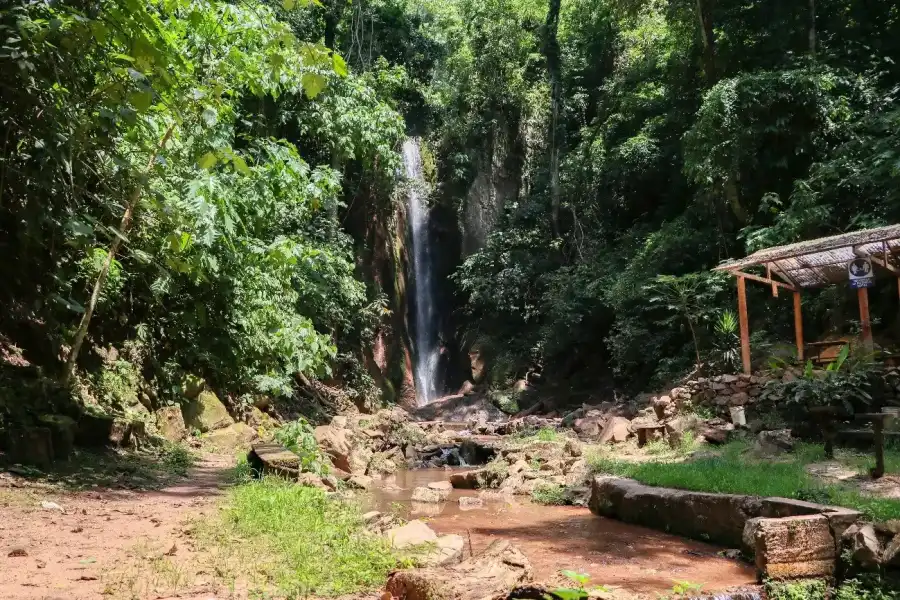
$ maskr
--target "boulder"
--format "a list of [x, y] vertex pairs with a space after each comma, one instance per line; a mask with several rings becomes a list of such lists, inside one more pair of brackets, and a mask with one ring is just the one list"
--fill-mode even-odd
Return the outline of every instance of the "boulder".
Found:
[[671, 397], [667, 395], [656, 397], [651, 400], [651, 405], [656, 415], [657, 419], [662, 420], [671, 417], [676, 413], [677, 409]]
[[431, 482], [426, 486], [430, 489], [441, 491], [446, 491], [448, 495], [452, 491], [453, 487], [452, 483], [449, 481], [440, 481], [438, 482]]
[[462, 536], [454, 534], [450, 534], [440, 536], [436, 539], [434, 548], [417, 561], [421, 566], [441, 566], [459, 563], [462, 559], [465, 546], [465, 542]]
[[508, 420], [508, 416], [481, 395], [457, 395], [430, 403], [417, 409], [413, 414], [415, 419], [421, 421], [440, 421], [465, 423], [470, 422], [504, 422]]
[[183, 397], [187, 399], [194, 399], [206, 389], [206, 381], [202, 378], [191, 374], [187, 374], [182, 378], [181, 385], [181, 392]]
[[882, 549], [875, 530], [872, 524], [864, 523], [856, 523], [847, 529], [842, 536], [842, 544], [852, 555], [853, 563], [864, 569], [870, 570], [877, 569], [881, 563]]
[[691, 432], [696, 433], [701, 428], [702, 422], [700, 418], [693, 414], [689, 414], [676, 417], [667, 422], [665, 426], [666, 432], [670, 445], [674, 448], [679, 447], [683, 441], [685, 432]]
[[595, 437], [599, 436], [601, 431], [607, 423], [608, 420], [602, 412], [598, 410], [587, 410], [583, 416], [574, 420], [573, 429], [579, 434], [588, 437]]
[[42, 468], [50, 467], [54, 457], [52, 433], [48, 427], [33, 427], [23, 429], [11, 430], [8, 435], [9, 462], [32, 465]]
[[769, 455], [792, 451], [794, 445], [794, 441], [792, 437], [792, 433], [790, 429], [782, 429], [780, 430], [761, 431], [758, 435], [754, 446], [754, 450], [759, 453]]
[[277, 443], [261, 443], [253, 445], [247, 457], [250, 466], [257, 474], [271, 474], [291, 478], [298, 477], [300, 470], [300, 459], [298, 455]]
[[481, 487], [481, 469], [456, 473], [455, 473], [450, 476], [451, 485], [455, 488], [460, 489], [477, 489]]
[[352, 438], [352, 432], [341, 427], [337, 427], [333, 425], [319, 426], [314, 429], [314, 437], [321, 450], [329, 456], [334, 466], [344, 471], [350, 472], [349, 456], [352, 448], [351, 442]]
[[757, 571], [761, 578], [784, 579], [809, 578], [829, 578], [834, 575], [837, 555], [835, 542], [826, 516], [819, 514], [801, 516], [774, 518], [762, 518], [757, 521], [755, 530], [752, 535], [754, 539], [754, 553]]
[[900, 567], [900, 532], [894, 536], [885, 548], [882, 559], [882, 563], [886, 566], [896, 567]]
[[246, 415], [246, 420], [247, 424], [256, 429], [271, 430], [275, 429], [277, 425], [273, 418], [255, 406], [251, 406]]
[[75, 441], [78, 446], [93, 448], [105, 446], [109, 444], [113, 433], [115, 419], [111, 416], [85, 413], [79, 416]]
[[74, 448], [77, 426], [76, 421], [70, 417], [65, 415], [44, 415], [39, 418], [41, 425], [49, 429], [51, 434], [54, 458], [60, 460], [67, 460], [71, 454]]
[[483, 501], [481, 498], [469, 496], [464, 496], [459, 498], [458, 502], [460, 510], [464, 511], [478, 509], [483, 508]]
[[374, 456], [374, 452], [367, 446], [361, 442], [357, 441], [353, 446], [347, 458], [347, 470], [354, 474], [364, 474], [368, 471], [368, 467]]
[[709, 419], [700, 429], [700, 434], [708, 443], [716, 445], [721, 445], [727, 443], [734, 429], [734, 425], [721, 419]]
[[236, 422], [222, 429], [218, 429], [207, 434], [204, 439], [209, 445], [217, 450], [228, 453], [233, 453], [237, 450], [248, 447], [258, 437], [256, 430], [246, 424], [241, 422]]
[[416, 487], [413, 491], [411, 498], [413, 502], [436, 503], [444, 502], [450, 496], [450, 490], [443, 490], [433, 489], [429, 487]]
[[155, 414], [157, 430], [162, 437], [172, 442], [178, 442], [184, 439], [187, 434], [187, 430], [184, 421], [181, 409], [177, 406], [169, 406], [158, 409]]
[[572, 438], [568, 438], [565, 443], [564, 449], [567, 454], [572, 457], [578, 457], [582, 456], [583, 448], [581, 442]]
[[359, 489], [367, 490], [371, 488], [374, 484], [374, 478], [364, 475], [357, 474], [353, 475], [348, 479], [346, 481], [349, 486]]
[[380, 452], [374, 454], [369, 462], [367, 474], [375, 476], [390, 475], [395, 473], [399, 468], [394, 458], [395, 454], [392, 452]]
[[303, 473], [299, 473], [296, 482], [299, 486], [311, 487], [323, 490], [329, 490], [330, 488], [324, 483], [322, 477], [321, 477], [313, 473], [305, 472]]
[[514, 587], [531, 579], [531, 566], [524, 554], [507, 541], [501, 539], [493, 542], [480, 554], [451, 567], [433, 567], [401, 570], [390, 574], [385, 590], [399, 600], [483, 600], [487, 598], [505, 597]]
[[401, 526], [395, 527], [389, 530], [385, 534], [390, 544], [393, 548], [400, 549], [423, 544], [436, 542], [438, 535], [426, 524], [420, 520], [413, 520]]
[[463, 383], [458, 392], [458, 394], [463, 395], [471, 395], [477, 392], [476, 391], [475, 384], [471, 381], [468, 380]]
[[630, 421], [623, 417], [612, 417], [604, 427], [598, 440], [600, 444], [625, 442], [632, 433]]
[[224, 405], [212, 391], [202, 391], [196, 398], [189, 400], [182, 405], [182, 410], [186, 426], [198, 430], [203, 433], [227, 427], [235, 422]]

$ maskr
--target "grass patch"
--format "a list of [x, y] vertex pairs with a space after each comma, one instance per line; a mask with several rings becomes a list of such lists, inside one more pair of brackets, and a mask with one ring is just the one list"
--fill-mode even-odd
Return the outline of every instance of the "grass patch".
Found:
[[747, 453], [748, 443], [739, 441], [724, 445], [719, 454], [681, 462], [674, 462], [658, 460], [640, 463], [621, 461], [604, 454], [588, 457], [593, 471], [631, 478], [649, 485], [710, 492], [785, 497], [842, 506], [859, 510], [871, 518], [881, 520], [900, 518], [900, 501], [864, 495], [848, 485], [823, 483], [806, 472], [805, 465], [818, 458], [820, 451], [809, 445], [801, 445], [795, 453], [786, 455], [784, 460], [772, 461], [756, 460]]
[[526, 443], [538, 441], [547, 442], [554, 442], [562, 440], [563, 437], [561, 433], [555, 429], [546, 427], [535, 430], [526, 430], [515, 434], [511, 436], [514, 441], [522, 443]]
[[200, 523], [194, 532], [198, 541], [210, 550], [214, 572], [232, 588], [238, 580], [247, 584], [257, 593], [277, 593], [288, 597], [329, 596], [357, 593], [382, 586], [389, 571], [398, 563], [383, 539], [365, 534], [360, 508], [328, 498], [321, 490], [293, 485], [275, 478], [267, 478], [241, 485], [231, 490], [221, 514], [217, 519]]
[[566, 492], [566, 488], [561, 485], [548, 484], [537, 487], [532, 493], [531, 497], [534, 502], [545, 505], [565, 505], [569, 503]]

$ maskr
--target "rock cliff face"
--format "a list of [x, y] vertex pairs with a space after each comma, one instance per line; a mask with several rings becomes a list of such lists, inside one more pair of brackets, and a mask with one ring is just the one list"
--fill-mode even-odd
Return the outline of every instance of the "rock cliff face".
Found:
[[485, 243], [489, 234], [494, 230], [507, 204], [518, 198], [523, 186], [524, 150], [522, 140], [525, 136], [521, 128], [519, 115], [499, 114], [493, 129], [487, 137], [475, 160], [476, 174], [464, 198], [460, 213], [460, 227], [462, 234], [462, 255], [467, 256], [479, 250]]

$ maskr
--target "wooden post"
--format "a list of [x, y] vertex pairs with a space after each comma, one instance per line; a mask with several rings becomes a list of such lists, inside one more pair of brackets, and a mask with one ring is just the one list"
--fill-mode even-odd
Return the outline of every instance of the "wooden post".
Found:
[[737, 276], [738, 305], [741, 343], [741, 350], [743, 369], [744, 373], [749, 375], [751, 372], [751, 363], [748, 319], [745, 278], [742, 276]]
[[862, 331], [863, 344], [867, 351], [871, 352], [874, 348], [869, 309], [868, 288], [862, 287], [858, 289], [858, 298]]
[[876, 465], [872, 473], [873, 478], [877, 479], [882, 477], [885, 472], [884, 443], [884, 437], [883, 433], [884, 425], [884, 417], [874, 419], [873, 427], [876, 461]]
[[803, 326], [802, 317], [801, 296], [799, 291], [795, 291], [793, 294], [794, 304], [794, 321], [795, 333], [798, 361], [803, 364], [804, 358], [804, 347]]

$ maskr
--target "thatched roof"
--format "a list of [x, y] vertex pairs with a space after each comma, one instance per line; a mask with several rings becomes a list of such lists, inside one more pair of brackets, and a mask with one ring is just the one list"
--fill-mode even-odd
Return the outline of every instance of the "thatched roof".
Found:
[[900, 251], [900, 224], [837, 235], [760, 250], [745, 258], [726, 261], [714, 269], [720, 271], [736, 271], [756, 266], [768, 267], [788, 281], [802, 288], [820, 287], [847, 281], [847, 264], [855, 258], [862, 256], [871, 256], [890, 259], [891, 255]]

